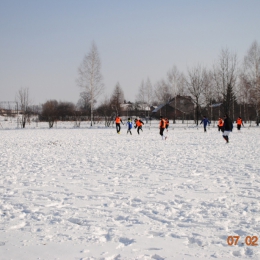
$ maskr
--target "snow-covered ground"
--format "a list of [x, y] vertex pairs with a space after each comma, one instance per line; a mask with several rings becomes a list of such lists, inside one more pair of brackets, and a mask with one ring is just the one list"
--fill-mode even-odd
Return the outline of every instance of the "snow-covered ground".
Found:
[[[35, 122], [23, 129], [6, 126], [3, 121], [0, 134], [0, 259], [138, 259], [256, 259], [260, 259], [259, 246], [246, 245], [245, 240], [249, 235], [247, 242], [254, 236], [260, 237], [260, 127], [244, 127], [240, 133], [235, 129], [230, 137], [230, 143], [226, 144], [215, 126], [204, 133], [202, 127], [189, 127], [185, 124], [171, 125], [168, 134], [168, 138], [165, 142], [159, 137], [158, 122], [154, 122], [150, 128], [146, 125], [139, 136], [134, 128], [132, 136], [126, 134], [126, 129], [124, 125], [120, 135], [116, 134], [115, 128], [104, 128], [101, 124], [92, 128], [83, 125], [79, 128], [73, 128], [73, 123], [58, 124], [58, 128], [48, 129], [48, 123], [36, 126]], [[240, 236], [237, 245], [230, 246], [226, 243], [228, 236]]]

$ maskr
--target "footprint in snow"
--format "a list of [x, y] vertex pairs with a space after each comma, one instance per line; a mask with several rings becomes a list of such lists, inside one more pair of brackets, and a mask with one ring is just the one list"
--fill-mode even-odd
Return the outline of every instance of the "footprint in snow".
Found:
[[189, 238], [188, 239], [188, 244], [191, 245], [197, 244], [198, 246], [203, 247], [208, 246], [208, 242], [206, 241], [204, 240], [206, 239], [200, 238], [202, 239], [198, 238], [191, 237]]
[[130, 239], [122, 237], [120, 239], [119, 237], [119, 242], [125, 245], [126, 246], [128, 246], [136, 242], [135, 241], [134, 239]]
[[151, 257], [153, 259], [159, 260], [163, 260], [166, 259], [156, 254]]

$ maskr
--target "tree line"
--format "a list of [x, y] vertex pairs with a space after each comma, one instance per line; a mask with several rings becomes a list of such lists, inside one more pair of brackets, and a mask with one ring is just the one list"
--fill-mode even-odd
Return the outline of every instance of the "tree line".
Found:
[[92, 126], [95, 118], [102, 118], [108, 127], [112, 119], [117, 114], [121, 113], [123, 108], [122, 104], [127, 104], [127, 108], [129, 112], [144, 110], [144, 107], [151, 107], [161, 104], [165, 104], [178, 95], [191, 97], [194, 104], [194, 119], [197, 124], [202, 115], [205, 114], [213, 120], [212, 107], [219, 105], [219, 115], [226, 113], [234, 120], [236, 116], [241, 116], [246, 120], [255, 120], [259, 126], [260, 118], [260, 46], [258, 42], [254, 40], [241, 62], [238, 61], [237, 54], [231, 52], [228, 48], [222, 49], [217, 60], [211, 68], [202, 67], [201, 63], [187, 69], [186, 73], [180, 72], [175, 64], [167, 73], [165, 77], [154, 84], [152, 84], [149, 78], [141, 82], [134, 102], [126, 101], [123, 90], [119, 82], [116, 83], [113, 92], [110, 96], [103, 96], [103, 100], [98, 104], [97, 101], [104, 92], [104, 88], [103, 77], [101, 71], [101, 62], [96, 45], [93, 43], [89, 53], [85, 55], [78, 69], [78, 77], [76, 82], [81, 90], [78, 102], [74, 104], [70, 102], [59, 102], [55, 100], [48, 100], [40, 107], [32, 109], [29, 99], [29, 89], [21, 89], [18, 93], [16, 99], [19, 104], [19, 108], [22, 112], [22, 124], [25, 128], [26, 119], [33, 113], [39, 114], [39, 119], [48, 122], [51, 128], [56, 120], [68, 120], [72, 118], [76, 120], [83, 117], [90, 120]]

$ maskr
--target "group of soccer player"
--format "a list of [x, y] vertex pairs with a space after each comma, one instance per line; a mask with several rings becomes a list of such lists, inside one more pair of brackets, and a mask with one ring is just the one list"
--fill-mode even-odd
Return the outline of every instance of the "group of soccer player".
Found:
[[[223, 137], [226, 141], [226, 143], [229, 143], [229, 134], [232, 132], [233, 128], [233, 123], [231, 119], [229, 118], [228, 114], [224, 114], [224, 120], [221, 118], [219, 118], [218, 123], [218, 131], [224, 132], [223, 133]], [[143, 131], [142, 127], [144, 124], [142, 120], [138, 117], [134, 120], [135, 126], [133, 123], [131, 119], [132, 118], [128, 118], [127, 125], [127, 135], [129, 132], [131, 136], [132, 135], [132, 131], [131, 131], [133, 127], [137, 128], [137, 133], [140, 134], [140, 130]], [[164, 133], [165, 129], [168, 133], [169, 122], [168, 118], [164, 118], [163, 116], [160, 116], [160, 120], [159, 127], [160, 131], [159, 132], [162, 138], [162, 140], [166, 140], [168, 138], [167, 137]], [[115, 119], [117, 133], [120, 134], [121, 127], [120, 124], [124, 124], [119, 114]], [[206, 132], [207, 126], [208, 125], [210, 125], [210, 121], [208, 120], [206, 116], [204, 116], [200, 124], [202, 124], [203, 122], [204, 128], [204, 132]], [[244, 126], [241, 116], [236, 121], [237, 125], [237, 129], [240, 130], [242, 125]]]
[[[140, 130], [143, 131], [142, 127], [144, 124], [144, 123], [138, 116], [134, 121], [135, 125], [134, 127], [137, 128], [137, 133], [140, 134]], [[116, 130], [119, 135], [120, 133], [121, 127], [120, 123], [124, 124], [119, 114], [115, 119], [116, 126]], [[133, 122], [132, 122], [131, 118], [128, 118], [128, 120], [126, 124], [127, 124], [127, 135], [129, 132], [131, 136], [132, 135], [132, 131], [131, 131], [133, 127]]]
[[[132, 131], [131, 131], [133, 127], [137, 129], [137, 133], [140, 134], [140, 130], [143, 131], [142, 127], [144, 124], [144, 123], [138, 116], [134, 121], [134, 125], [133, 123], [131, 119], [132, 118], [128, 118], [127, 125], [127, 135], [129, 132], [131, 136], [132, 135]], [[160, 132], [159, 132], [163, 140], [167, 140], [167, 136], [163, 134], [165, 129], [168, 131], [169, 124], [169, 120], [167, 118], [163, 118], [161, 115], [160, 119], [160, 123], [159, 126]], [[121, 126], [121, 122], [124, 126], [124, 124], [119, 114], [115, 119], [116, 126], [116, 130], [118, 134], [120, 134]]]
[[[219, 118], [218, 123], [218, 131], [221, 131], [223, 133], [223, 137], [226, 141], [226, 143], [229, 143], [229, 134], [232, 132], [233, 128], [233, 123], [231, 119], [229, 118], [228, 114], [225, 114], [224, 116], [224, 120], [221, 118]], [[237, 126], [237, 130], [240, 131], [242, 125], [244, 126], [243, 122], [241, 117], [239, 116], [236, 121]]]
[[[223, 137], [226, 141], [226, 143], [229, 143], [229, 134], [232, 132], [233, 128], [233, 123], [231, 119], [229, 117], [227, 113], [226, 115], [225, 113], [224, 118], [225, 119], [219, 118], [218, 123], [218, 131], [220, 131], [223, 133]], [[204, 128], [204, 132], [206, 132], [207, 126], [208, 125], [210, 125], [210, 121], [208, 120], [206, 116], [204, 116], [200, 124], [202, 124], [203, 122]], [[243, 122], [241, 117], [239, 116], [236, 121], [237, 125], [238, 132], [239, 131], [240, 131], [242, 125], [244, 126]]]

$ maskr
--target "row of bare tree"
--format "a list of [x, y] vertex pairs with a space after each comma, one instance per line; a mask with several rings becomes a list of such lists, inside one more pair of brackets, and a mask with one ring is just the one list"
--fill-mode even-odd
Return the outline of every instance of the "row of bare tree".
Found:
[[[153, 105], [163, 104], [168, 102], [174, 97], [178, 95], [187, 96], [191, 97], [195, 106], [195, 119], [198, 124], [202, 109], [207, 107], [209, 112], [211, 107], [217, 103], [221, 103], [222, 113], [228, 113], [234, 120], [235, 114], [235, 109], [240, 104], [240, 115], [242, 112], [241, 107], [252, 106], [254, 110], [257, 125], [259, 125], [260, 119], [260, 45], [255, 40], [250, 47], [241, 63], [238, 62], [237, 54], [231, 52], [227, 49], [222, 49], [216, 63], [210, 68], [206, 68], [199, 64], [187, 69], [187, 74], [181, 73], [175, 65], [168, 71], [165, 79], [162, 79], [153, 85], [149, 78], [140, 84], [135, 104], [151, 107]], [[84, 56], [83, 60], [78, 69], [78, 75], [77, 84], [82, 90], [78, 103], [75, 105], [69, 102], [58, 102], [55, 100], [50, 100], [42, 105], [41, 119], [48, 121], [51, 127], [54, 121], [58, 119], [63, 119], [67, 116], [86, 115], [90, 116], [91, 126], [93, 123], [94, 114], [104, 117], [107, 126], [114, 115], [119, 114], [122, 108], [121, 104], [126, 103], [123, 90], [118, 81], [110, 97], [104, 97], [103, 101], [97, 107], [97, 100], [104, 91], [103, 78], [101, 72], [101, 63], [96, 45], [93, 42], [90, 52]], [[28, 89], [21, 89], [17, 95], [17, 99], [23, 112], [22, 125], [25, 126], [26, 119], [32, 112], [30, 105]]]
[[138, 97], [149, 104], [154, 98], [160, 103], [165, 103], [177, 95], [186, 95], [191, 96], [195, 105], [197, 123], [202, 108], [211, 107], [217, 103], [221, 103], [222, 113], [228, 113], [233, 119], [235, 116], [235, 108], [239, 103], [243, 108], [246, 105], [252, 106], [255, 112], [257, 125], [259, 124], [260, 100], [260, 46], [257, 42], [253, 42], [241, 64], [238, 63], [237, 55], [226, 49], [221, 50], [218, 61], [209, 69], [204, 67], [199, 64], [187, 70], [187, 74], [179, 72], [176, 66], [168, 71], [166, 79], [161, 80], [155, 84], [153, 95], [151, 95], [151, 84], [148, 78], [147, 83], [142, 82], [139, 91]]
[[[259, 114], [260, 110], [260, 46], [255, 40], [250, 47], [240, 65], [236, 53], [232, 53], [227, 49], [222, 49], [217, 62], [210, 68], [206, 68], [199, 64], [187, 69], [186, 75], [178, 70], [176, 66], [169, 70], [165, 79], [160, 80], [153, 86], [149, 78], [145, 81], [141, 82], [136, 100], [138, 102], [144, 106], [150, 106], [162, 103], [166, 103], [174, 97], [178, 95], [182, 95], [191, 96], [195, 106], [196, 123], [201, 115], [202, 108], [211, 107], [217, 103], [221, 104], [222, 113], [228, 113], [233, 119], [235, 116], [235, 109], [239, 103], [240, 107], [250, 106], [254, 108], [257, 126], [260, 120]], [[104, 85], [101, 84], [102, 78], [100, 70], [100, 61], [95, 43], [93, 44], [91, 52], [84, 59], [80, 67], [78, 85], [85, 90], [81, 95], [85, 100], [89, 99], [91, 108], [92, 114], [95, 100], [103, 90]], [[118, 114], [120, 110], [120, 104], [123, 100], [123, 92], [118, 82], [111, 97], [112, 98], [105, 98], [101, 106], [106, 107], [107, 111], [112, 110]]]

